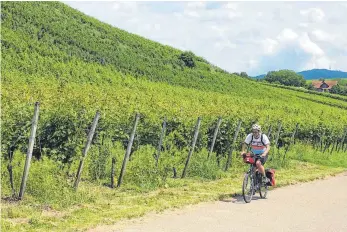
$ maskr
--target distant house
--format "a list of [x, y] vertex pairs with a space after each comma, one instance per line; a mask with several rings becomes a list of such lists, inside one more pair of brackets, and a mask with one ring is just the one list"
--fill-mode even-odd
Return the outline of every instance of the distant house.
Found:
[[324, 80], [322, 81], [312, 81], [312, 84], [317, 91], [320, 92], [330, 92], [330, 89], [334, 86], [338, 84], [338, 81], [328, 81]]

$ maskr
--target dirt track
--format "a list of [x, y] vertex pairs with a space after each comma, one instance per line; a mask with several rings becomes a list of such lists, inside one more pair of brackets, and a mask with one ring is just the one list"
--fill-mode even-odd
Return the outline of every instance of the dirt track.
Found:
[[273, 190], [268, 193], [268, 199], [260, 199], [258, 192], [249, 204], [244, 203], [242, 197], [233, 198], [228, 201], [223, 201], [212, 203], [204, 203], [186, 208], [182, 210], [170, 211], [160, 214], [151, 214], [141, 219], [137, 219], [120, 223], [113, 226], [102, 226], [90, 231], [112, 231], [133, 232], [137, 231], [160, 232], [187, 232], [196, 231], [229, 232], [233, 231], [238, 232], [258, 231], [275, 232], [347, 232], [347, 173], [344, 174], [323, 180], [289, 186]]

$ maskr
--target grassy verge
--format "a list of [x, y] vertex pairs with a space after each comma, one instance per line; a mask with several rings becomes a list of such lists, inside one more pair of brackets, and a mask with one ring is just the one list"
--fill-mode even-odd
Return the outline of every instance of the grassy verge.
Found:
[[[242, 168], [235, 168], [228, 173], [228, 176], [216, 181], [209, 181], [198, 179], [169, 179], [167, 183], [166, 187], [154, 191], [142, 192], [123, 188], [114, 190], [86, 182], [82, 182], [79, 191], [88, 196], [92, 196], [93, 200], [63, 208], [57, 209], [53, 209], [46, 205], [40, 204], [35, 204], [30, 198], [26, 201], [20, 202], [12, 202], [2, 200], [2, 219], [1, 226], [4, 231], [83, 231], [101, 224], [113, 224], [122, 219], [139, 217], [149, 212], [160, 212], [166, 209], [182, 207], [186, 205], [207, 201], [222, 200], [241, 193], [241, 186], [244, 167]], [[315, 179], [337, 174], [347, 170], [342, 167], [336, 167], [326, 166], [304, 162], [296, 160], [289, 160], [285, 168], [278, 169], [276, 175], [277, 183], [277, 187], [283, 186], [300, 182], [310, 181]]]

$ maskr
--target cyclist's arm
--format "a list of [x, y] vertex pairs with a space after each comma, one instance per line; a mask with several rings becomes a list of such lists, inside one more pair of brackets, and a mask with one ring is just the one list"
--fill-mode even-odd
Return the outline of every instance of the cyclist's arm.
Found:
[[247, 147], [251, 142], [251, 134], [248, 134], [246, 138], [242, 144], [242, 148], [241, 155], [245, 153], [246, 153], [247, 149]]
[[245, 153], [246, 153], [247, 146], [246, 142], [243, 142], [242, 144], [242, 148], [241, 155]]
[[262, 155], [263, 156], [264, 156], [268, 155], [268, 153], [270, 149], [270, 144], [267, 144], [266, 147], [266, 149]]

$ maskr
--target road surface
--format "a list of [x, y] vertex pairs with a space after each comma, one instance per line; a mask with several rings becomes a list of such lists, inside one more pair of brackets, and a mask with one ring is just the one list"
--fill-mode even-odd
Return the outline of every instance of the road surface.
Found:
[[242, 197], [238, 197], [223, 201], [212, 203], [204, 203], [187, 207], [188, 208], [172, 211], [166, 211], [160, 214], [150, 214], [140, 219], [136, 219], [122, 222], [111, 226], [101, 226], [89, 231], [100, 231], [131, 232], [189, 232], [196, 231], [201, 232], [205, 231], [220, 232], [250, 232], [248, 231], [266, 232], [347, 232], [347, 174], [345, 173], [340, 175], [321, 180], [279, 188], [273, 190], [268, 192], [268, 199], [260, 199], [258, 192], [253, 198], [252, 202], [248, 204], [244, 203]]

